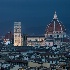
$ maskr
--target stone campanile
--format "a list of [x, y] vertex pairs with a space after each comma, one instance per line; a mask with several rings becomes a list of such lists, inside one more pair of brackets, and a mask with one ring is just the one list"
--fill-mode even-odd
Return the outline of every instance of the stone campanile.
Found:
[[22, 45], [21, 42], [21, 22], [14, 22], [14, 46], [21, 46]]

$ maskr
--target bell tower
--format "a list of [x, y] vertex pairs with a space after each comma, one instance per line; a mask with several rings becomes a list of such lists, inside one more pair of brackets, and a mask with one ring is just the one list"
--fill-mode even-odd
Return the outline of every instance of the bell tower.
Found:
[[14, 46], [21, 46], [22, 45], [21, 42], [21, 22], [14, 22]]

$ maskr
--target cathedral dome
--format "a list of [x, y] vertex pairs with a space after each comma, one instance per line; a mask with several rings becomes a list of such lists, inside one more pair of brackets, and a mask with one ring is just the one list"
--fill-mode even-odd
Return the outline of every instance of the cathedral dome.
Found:
[[53, 31], [60, 32], [62, 31], [65, 32], [65, 29], [63, 24], [58, 20], [56, 12], [55, 12], [53, 20], [51, 21], [49, 25], [47, 25], [46, 29], [46, 33], [53, 33]]

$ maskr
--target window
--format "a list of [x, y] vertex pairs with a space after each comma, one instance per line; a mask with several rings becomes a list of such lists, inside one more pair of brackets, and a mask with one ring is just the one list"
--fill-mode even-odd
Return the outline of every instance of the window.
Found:
[[17, 35], [14, 36], [17, 37]]
[[52, 37], [52, 35], [49, 36]]
[[53, 61], [52, 62], [53, 64]]
[[31, 41], [30, 39], [29, 41]]
[[59, 36], [60, 35], [57, 35], [57, 39]]
[[43, 41], [43, 39], [40, 40]]
[[51, 56], [52, 58], [52, 55]]
[[35, 41], [38, 41], [36, 38]]
[[57, 31], [56, 33], [58, 33]]
[[61, 33], [61, 32], [60, 31], [60, 33]]
[[15, 28], [14, 32], [17, 32], [17, 29]]
[[50, 42], [49, 45], [50, 47]]

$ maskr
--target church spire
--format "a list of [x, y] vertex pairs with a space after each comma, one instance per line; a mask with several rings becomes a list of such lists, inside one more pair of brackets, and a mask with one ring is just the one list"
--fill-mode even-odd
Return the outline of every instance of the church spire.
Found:
[[55, 10], [54, 18], [52, 19], [57, 19], [57, 15]]

